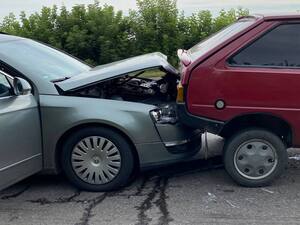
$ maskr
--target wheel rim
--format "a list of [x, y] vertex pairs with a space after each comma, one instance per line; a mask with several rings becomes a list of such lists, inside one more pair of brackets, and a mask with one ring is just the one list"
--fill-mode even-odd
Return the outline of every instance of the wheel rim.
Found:
[[255, 180], [262, 179], [270, 175], [275, 169], [277, 165], [278, 161], [277, 154], [273, 145], [266, 141], [261, 139], [253, 139], [248, 141], [241, 144], [235, 153], [234, 158], [234, 165], [239, 174], [248, 179]]
[[109, 140], [103, 137], [97, 136], [91, 136], [81, 140], [73, 149], [71, 159], [73, 169], [78, 177], [82, 180], [90, 184], [103, 184], [108, 183], [114, 179], [119, 173], [121, 166], [121, 156], [119, 151], [117, 147]]

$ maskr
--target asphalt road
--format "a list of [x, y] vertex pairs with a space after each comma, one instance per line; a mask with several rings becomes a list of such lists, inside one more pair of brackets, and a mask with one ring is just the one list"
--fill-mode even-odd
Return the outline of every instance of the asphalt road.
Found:
[[[6, 225], [17, 224], [29, 225], [33, 224], [78, 225], [107, 225], [126, 224], [139, 225], [150, 224], [157, 225], [178, 224], [182, 225], [191, 224], [300, 224], [300, 170], [300, 163], [295, 156], [300, 155], [300, 150], [290, 149], [290, 156], [289, 167], [285, 174], [270, 187], [253, 189], [236, 186], [228, 176], [220, 163], [219, 155], [223, 140], [213, 136], [209, 136], [209, 153], [210, 159], [206, 161], [198, 158], [192, 161], [175, 165], [141, 174], [138, 179], [129, 186], [119, 191], [110, 193], [96, 193], [80, 192], [73, 187], [60, 176], [35, 176], [15, 185], [8, 189], [0, 192], [0, 224]], [[203, 152], [199, 157], [203, 157]]]

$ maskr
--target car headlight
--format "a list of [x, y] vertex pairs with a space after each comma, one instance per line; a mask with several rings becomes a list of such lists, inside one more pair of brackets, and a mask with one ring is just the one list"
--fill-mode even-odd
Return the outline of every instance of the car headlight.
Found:
[[159, 109], [157, 109], [150, 111], [150, 114], [151, 116], [155, 121], [156, 122], [160, 121], [161, 119], [162, 110], [158, 108]]
[[172, 105], [166, 105], [159, 108], [155, 109], [151, 111], [150, 110], [150, 114], [153, 120], [157, 123], [164, 124], [169, 123], [174, 124], [177, 122], [177, 118], [176, 107]]

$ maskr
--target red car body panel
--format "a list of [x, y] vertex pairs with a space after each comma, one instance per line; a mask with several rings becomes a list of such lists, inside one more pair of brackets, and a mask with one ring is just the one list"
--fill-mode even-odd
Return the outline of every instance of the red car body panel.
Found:
[[[188, 67], [182, 66], [182, 83], [185, 88], [185, 102], [188, 113], [195, 116], [203, 117], [214, 120], [221, 121], [226, 123], [239, 116], [249, 114], [270, 114], [282, 119], [288, 123], [292, 129], [293, 135], [293, 146], [300, 146], [300, 68], [295, 68], [291, 69], [273, 68], [241, 67], [228, 65], [227, 60], [239, 50], [272, 28], [289, 20], [300, 21], [300, 15], [275, 15], [277, 16], [258, 17], [256, 23], [215, 48], [211, 51], [193, 62]], [[215, 104], [218, 99], [223, 99], [227, 106], [221, 110], [216, 108]]]

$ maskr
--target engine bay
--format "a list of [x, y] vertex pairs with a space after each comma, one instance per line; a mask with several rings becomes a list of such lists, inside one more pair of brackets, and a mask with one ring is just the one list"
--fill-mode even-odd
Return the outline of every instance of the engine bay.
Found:
[[67, 94], [69, 95], [81, 97], [99, 98], [123, 101], [138, 102], [146, 104], [159, 105], [166, 103], [176, 102], [177, 90], [177, 85], [179, 81], [179, 75], [177, 75], [166, 73], [159, 73], [159, 77], [155, 71], [152, 76], [148, 70], [145, 77], [145, 71], [141, 71], [136, 73], [126, 74], [120, 77], [114, 78], [86, 87], [80, 89]]

